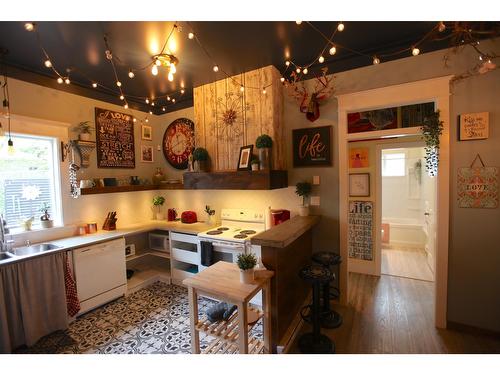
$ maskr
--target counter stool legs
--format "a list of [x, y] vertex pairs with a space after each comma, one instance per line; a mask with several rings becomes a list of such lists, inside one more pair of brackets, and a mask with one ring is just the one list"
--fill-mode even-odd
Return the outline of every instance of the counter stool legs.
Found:
[[322, 298], [323, 302], [321, 314], [321, 327], [325, 328], [330, 329], [338, 328], [343, 322], [342, 316], [330, 307], [330, 303], [331, 295], [330, 291], [331, 287], [329, 282], [323, 285], [322, 290], [323, 294]]

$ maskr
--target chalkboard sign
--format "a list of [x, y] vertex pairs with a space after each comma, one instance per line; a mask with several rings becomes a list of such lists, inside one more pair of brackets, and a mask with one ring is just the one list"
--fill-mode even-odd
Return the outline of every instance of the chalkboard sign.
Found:
[[331, 165], [331, 140], [332, 126], [325, 126], [323, 127], [319, 127], [298, 129], [294, 129], [292, 134], [293, 142], [293, 167], [314, 166], [327, 166]]
[[135, 168], [134, 130], [134, 126], [133, 119], [130, 115], [99, 108], [95, 108], [96, 137], [97, 147], [97, 163], [99, 168]]

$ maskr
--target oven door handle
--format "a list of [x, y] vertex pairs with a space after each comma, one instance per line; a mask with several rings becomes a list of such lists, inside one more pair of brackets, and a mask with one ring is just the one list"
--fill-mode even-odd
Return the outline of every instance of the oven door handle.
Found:
[[[229, 243], [213, 241], [212, 244], [213, 246], [224, 247], [233, 249], [238, 250], [245, 250], [245, 245], [243, 244], [234, 245]], [[218, 251], [216, 250], [214, 249], [214, 251]]]

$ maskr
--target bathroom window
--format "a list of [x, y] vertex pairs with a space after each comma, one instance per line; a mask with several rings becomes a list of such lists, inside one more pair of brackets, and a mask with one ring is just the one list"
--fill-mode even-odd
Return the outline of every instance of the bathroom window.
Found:
[[402, 150], [383, 150], [382, 155], [382, 176], [387, 177], [400, 177], [406, 175], [406, 153]]
[[49, 208], [48, 213], [56, 225], [61, 223], [59, 192], [58, 162], [55, 138], [47, 137], [12, 134], [12, 140], [14, 144], [13, 152], [9, 152], [6, 140], [0, 143], [0, 213], [3, 214], [9, 228], [21, 228], [29, 218], [33, 218], [32, 224], [33, 229], [40, 228], [41, 207], [46, 204]]

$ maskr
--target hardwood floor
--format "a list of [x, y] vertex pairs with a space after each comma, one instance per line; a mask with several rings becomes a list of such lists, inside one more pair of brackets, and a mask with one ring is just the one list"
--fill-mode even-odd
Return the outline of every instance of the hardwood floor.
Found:
[[[336, 353], [408, 353], [500, 353], [500, 339], [489, 336], [484, 336], [448, 330], [441, 330], [434, 327], [433, 316], [434, 308], [433, 283], [419, 280], [383, 275], [379, 278], [374, 276], [355, 274], [349, 275], [350, 285], [349, 301], [348, 306], [333, 305], [335, 309], [344, 316], [342, 326], [334, 330], [322, 329], [322, 333], [328, 335], [336, 344]], [[305, 323], [297, 337], [302, 333], [311, 331], [311, 327]], [[291, 353], [298, 353], [297, 338], [291, 348]]]
[[399, 246], [400, 247], [382, 248], [382, 258], [381, 273], [388, 275], [411, 278], [419, 280], [434, 281], [434, 276], [427, 262], [425, 251], [422, 249]]

